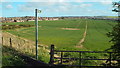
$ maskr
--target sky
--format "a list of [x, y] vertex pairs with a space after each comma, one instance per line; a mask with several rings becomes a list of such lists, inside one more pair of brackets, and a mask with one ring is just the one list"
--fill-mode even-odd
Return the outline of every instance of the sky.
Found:
[[117, 2], [120, 0], [113, 0], [115, 1], [109, 0], [83, 0], [85, 1], [81, 0], [1, 0], [0, 5], [0, 17], [15, 17], [30, 16], [35, 16], [35, 10], [36, 8], [42, 11], [42, 12], [38, 14], [38, 16], [45, 17], [51, 17], [66, 16], [117, 16], [117, 13], [116, 12], [112, 12], [113, 6], [112, 7], [112, 2], [116, 1]]

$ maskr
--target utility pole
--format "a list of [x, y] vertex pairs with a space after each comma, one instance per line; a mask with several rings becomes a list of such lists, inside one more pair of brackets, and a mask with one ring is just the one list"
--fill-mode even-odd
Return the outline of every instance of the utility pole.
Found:
[[36, 25], [35, 29], [36, 31], [35, 35], [35, 39], [36, 41], [35, 40], [36, 48], [36, 58], [38, 61], [38, 13], [42, 12], [40, 11], [42, 10], [35, 9], [35, 27]]

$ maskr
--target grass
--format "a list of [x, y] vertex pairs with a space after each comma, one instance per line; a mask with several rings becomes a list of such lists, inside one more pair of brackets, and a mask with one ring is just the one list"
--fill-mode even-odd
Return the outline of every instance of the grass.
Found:
[[109, 39], [106, 34], [107, 33], [112, 30], [112, 28], [115, 24], [115, 23], [111, 21], [97, 20], [93, 21], [95, 20], [89, 20], [87, 34], [87, 36], [84, 44], [87, 49], [90, 50], [100, 50], [98, 51], [103, 50], [104, 50], [108, 48], [111, 48], [109, 47], [113, 44], [108, 41], [110, 41], [110, 37]]
[[107, 16], [107, 18], [118, 18], [118, 16]]

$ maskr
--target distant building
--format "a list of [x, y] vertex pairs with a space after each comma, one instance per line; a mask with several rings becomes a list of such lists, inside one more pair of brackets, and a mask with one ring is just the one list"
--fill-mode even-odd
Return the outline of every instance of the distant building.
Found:
[[[35, 21], [35, 17], [33, 16], [27, 16], [23, 17], [0, 17], [1, 22], [3, 23], [16, 22], [20, 22], [31, 21]], [[53, 20], [59, 20], [59, 17], [38, 17], [38, 21], [39, 21], [48, 20], [46, 21]]]
[[[63, 17], [38, 17], [38, 21], [43, 21], [44, 20], [48, 21], [53, 20], [68, 19], [95, 19], [108, 20], [118, 20], [118, 18], [109, 18], [105, 16], [67, 16]], [[33, 16], [27, 16], [23, 17], [0, 17], [0, 22], [4, 23], [15, 22], [20, 22], [31, 21], [35, 21], [35, 17]]]

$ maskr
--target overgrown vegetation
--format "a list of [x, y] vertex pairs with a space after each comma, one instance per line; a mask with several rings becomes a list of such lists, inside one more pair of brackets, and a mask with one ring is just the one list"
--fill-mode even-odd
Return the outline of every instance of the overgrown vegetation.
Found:
[[112, 31], [108, 33], [107, 32], [108, 37], [109, 37], [113, 38], [109, 41], [113, 43], [113, 44], [110, 49], [107, 50], [113, 50], [111, 51], [116, 52], [118, 53], [114, 53], [112, 56], [114, 60], [115, 58], [117, 61], [118, 62], [114, 65], [116, 65], [120, 67], [120, 15], [119, 17], [120, 11], [120, 2], [114, 2], [113, 5], [115, 8], [113, 11], [118, 12], [118, 23], [114, 26]]
[[13, 29], [26, 27], [31, 27], [35, 25], [23, 24], [25, 25], [21, 24], [23, 25], [2, 25], [2, 30]]
[[17, 54], [20, 53], [11, 48], [3, 46], [2, 49], [2, 55], [3, 53], [2, 58], [2, 68], [5, 68], [9, 66], [17, 66], [15, 67], [20, 66], [26, 66], [28, 64]]

